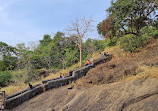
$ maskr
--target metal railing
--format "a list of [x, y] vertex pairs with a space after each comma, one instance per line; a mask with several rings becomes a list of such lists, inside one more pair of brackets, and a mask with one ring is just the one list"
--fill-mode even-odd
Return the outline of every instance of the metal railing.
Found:
[[5, 101], [5, 91], [0, 91], [0, 111], [2, 111], [4, 109]]

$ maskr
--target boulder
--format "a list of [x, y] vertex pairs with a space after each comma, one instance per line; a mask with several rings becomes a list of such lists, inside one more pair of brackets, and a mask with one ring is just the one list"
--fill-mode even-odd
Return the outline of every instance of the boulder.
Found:
[[133, 67], [129, 69], [126, 69], [124, 72], [124, 74], [125, 76], [129, 76], [136, 75], [136, 69], [139, 67]]

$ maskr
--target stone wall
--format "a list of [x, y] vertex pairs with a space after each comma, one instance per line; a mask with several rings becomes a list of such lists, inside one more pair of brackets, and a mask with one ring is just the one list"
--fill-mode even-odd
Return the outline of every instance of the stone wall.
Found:
[[30, 99], [39, 94], [40, 94], [45, 91], [51, 90], [51, 89], [60, 87], [68, 84], [72, 82], [73, 81], [77, 80], [77, 79], [82, 77], [85, 76], [88, 71], [92, 68], [93, 68], [99, 64], [107, 62], [111, 60], [112, 58], [111, 54], [110, 56], [107, 57], [103, 59], [96, 60], [90, 65], [86, 65], [80, 68], [76, 69], [72, 71], [69, 71], [68, 76], [67, 76], [63, 78], [56, 78], [45, 80], [42, 81], [43, 84], [38, 84], [34, 86], [33, 85], [33, 89], [28, 88], [22, 91], [21, 91], [9, 96], [7, 96], [5, 106], [6, 109], [11, 109], [17, 106]]
[[55, 78], [46, 80], [42, 80], [43, 85], [44, 84], [48, 82], [49, 81], [60, 79], [60, 77]]
[[[26, 92], [27, 91], [31, 89], [29, 87], [24, 90], [18, 92], [14, 94], [7, 96], [6, 99], [9, 99], [19, 95]], [[35, 84], [37, 85], [33, 85], [33, 89], [36, 87], [42, 85], [40, 84]]]
[[11, 109], [19, 105], [28, 100], [37, 95], [42, 93], [43, 92], [43, 88], [41, 84], [40, 86], [38, 86], [32, 89], [28, 89], [28, 90], [22, 93], [15, 96], [12, 96], [12, 98], [6, 99], [5, 108], [6, 109]]

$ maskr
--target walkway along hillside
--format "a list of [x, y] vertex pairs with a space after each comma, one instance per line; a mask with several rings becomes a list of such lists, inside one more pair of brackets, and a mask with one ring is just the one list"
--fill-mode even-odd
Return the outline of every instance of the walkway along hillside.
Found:
[[15, 107], [32, 98], [40, 94], [45, 91], [51, 90], [51, 89], [60, 87], [68, 84], [72, 82], [73, 81], [75, 81], [80, 78], [86, 75], [86, 74], [91, 68], [95, 68], [97, 65], [110, 61], [112, 59], [112, 55], [110, 55], [107, 57], [102, 59], [96, 60], [90, 65], [86, 65], [82, 67], [69, 72], [68, 76], [65, 76], [67, 77], [60, 79], [62, 78], [56, 78], [47, 80], [43, 80], [42, 83], [44, 84], [40, 84], [34, 85], [32, 89], [28, 88], [19, 92], [16, 93], [6, 97], [5, 109], [11, 109]]

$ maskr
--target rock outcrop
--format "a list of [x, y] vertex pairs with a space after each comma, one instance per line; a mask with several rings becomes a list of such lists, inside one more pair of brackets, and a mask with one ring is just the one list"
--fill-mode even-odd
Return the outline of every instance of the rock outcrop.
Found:
[[56, 111], [141, 111], [139, 110], [146, 111], [156, 111], [156, 109], [158, 109], [157, 103], [158, 101], [157, 96], [158, 98], [158, 80], [153, 78], [143, 78], [145, 79], [140, 79], [133, 81], [125, 81], [113, 83], [108, 85], [104, 84], [104, 85], [95, 86], [88, 88], [80, 89], [74, 88], [70, 90], [68, 88], [72, 85], [58, 88], [59, 89], [49, 91], [42, 94], [32, 99], [18, 107], [12, 110], [15, 111], [40, 111], [45, 111], [54, 109]]
[[33, 89], [30, 89], [28, 88], [22, 91], [16, 93], [7, 97], [6, 99], [5, 108], [7, 109], [11, 109], [17, 106], [22, 104], [24, 102], [44, 92], [50, 90], [54, 88], [57, 88], [62, 86], [67, 85], [73, 81], [75, 81], [80, 78], [86, 75], [87, 72], [92, 68], [93, 68], [99, 64], [107, 62], [111, 60], [112, 58], [112, 57], [110, 54], [109, 56], [105, 58], [100, 60], [100, 59], [93, 62], [93, 64], [84, 66], [75, 70], [69, 72], [69, 75], [63, 78], [55, 78], [47, 80], [43, 80], [42, 83], [44, 84], [40, 84], [33, 86]]

